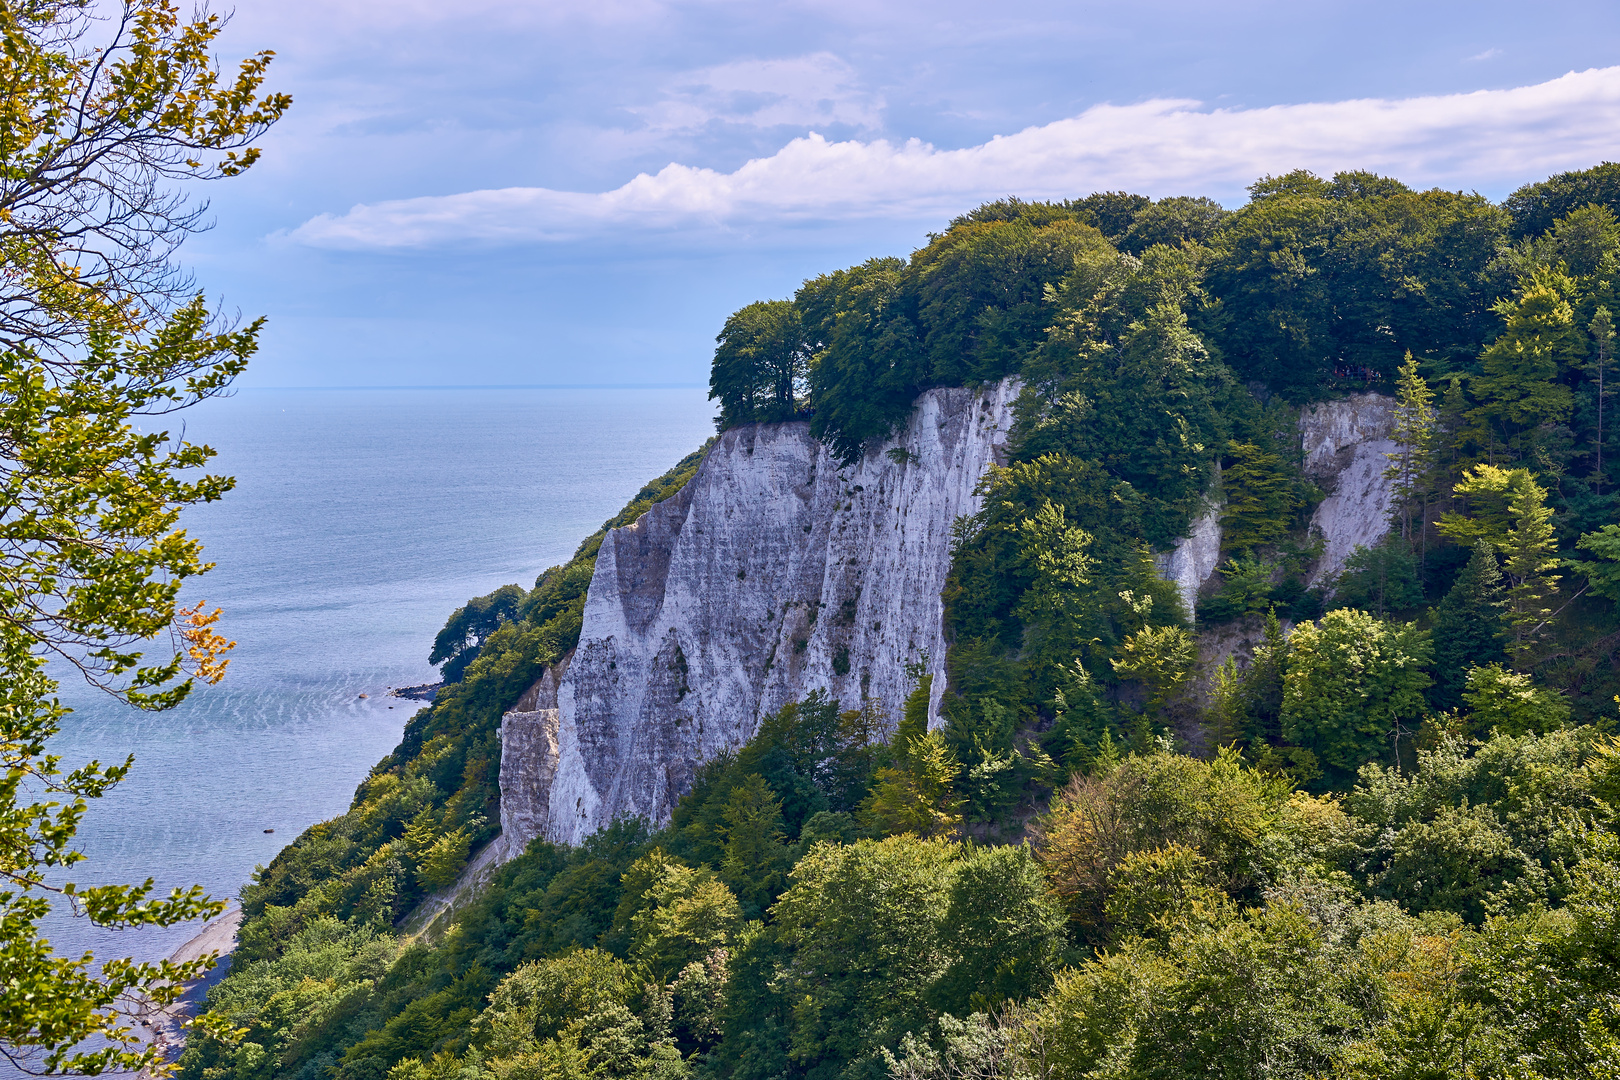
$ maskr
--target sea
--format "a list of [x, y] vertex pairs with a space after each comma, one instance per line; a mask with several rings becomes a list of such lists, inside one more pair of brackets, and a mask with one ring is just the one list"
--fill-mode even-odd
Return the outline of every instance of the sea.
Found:
[[[130, 778], [91, 806], [77, 837], [86, 858], [64, 876], [78, 884], [154, 882], [160, 891], [198, 884], [226, 900], [307, 827], [348, 810], [356, 785], [394, 746], [419, 703], [387, 695], [390, 689], [434, 680], [427, 658], [436, 631], [465, 600], [512, 582], [529, 588], [542, 570], [568, 560], [580, 541], [713, 432], [713, 408], [702, 389], [244, 389], [147, 425], [218, 450], [212, 471], [236, 477], [236, 487], [220, 502], [187, 509], [181, 525], [203, 542], [214, 570], [188, 585], [182, 599], [224, 609], [217, 629], [236, 642], [227, 676], [170, 711], [145, 714], [63, 676], [63, 700], [74, 708], [51, 747], [65, 766], [135, 757]], [[110, 932], [55, 911], [43, 927], [58, 953], [160, 959], [194, 935], [198, 925]]]

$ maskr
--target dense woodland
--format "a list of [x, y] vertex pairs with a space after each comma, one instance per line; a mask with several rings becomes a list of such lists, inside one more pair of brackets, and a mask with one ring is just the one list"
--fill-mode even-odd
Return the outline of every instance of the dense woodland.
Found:
[[[1620, 263], [1620, 164], [1527, 185], [1501, 204], [1366, 174], [1267, 176], [1235, 212], [1206, 199], [1099, 194], [1063, 204], [996, 201], [957, 219], [908, 259], [883, 258], [808, 280], [792, 299], [751, 303], [725, 322], [712, 371], [721, 427], [799, 418], [848, 460], [899, 430], [920, 390], [1022, 378], [1009, 462], [983, 478], [983, 511], [958, 523], [946, 608], [951, 644], [942, 728], [928, 731], [923, 667], [902, 717], [817, 694], [765, 718], [746, 748], [707, 764], [667, 825], [621, 820], [572, 850], [536, 841], [443, 929], [413, 938], [400, 927], [423, 897], [450, 884], [496, 829], [499, 714], [576, 641], [600, 532], [529, 590], [509, 585], [456, 611], [432, 648], [450, 683], [361, 786], [347, 815], [311, 828], [243, 889], [244, 923], [232, 973], [208, 995], [209, 1010], [242, 1034], [195, 1038], [181, 1061], [187, 1080], [415, 1080], [624, 1077], [1579, 1077], [1620, 1076], [1620, 671], [1620, 537], [1613, 357]], [[1301, 404], [1367, 389], [1397, 398], [1392, 531], [1334, 581], [1305, 586], [1321, 544], [1306, 526], [1323, 493], [1303, 474], [1296, 425]], [[1219, 578], [1189, 613], [1153, 562], [1210, 505], [1222, 507]], [[1245, 633], [1253, 648], [1200, 674], [1195, 628]], [[608, 527], [627, 523], [693, 475], [702, 450], [644, 489]]]

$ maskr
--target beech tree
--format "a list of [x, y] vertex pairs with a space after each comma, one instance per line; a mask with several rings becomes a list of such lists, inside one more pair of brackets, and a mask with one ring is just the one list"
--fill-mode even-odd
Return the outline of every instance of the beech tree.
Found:
[[719, 399], [722, 410], [719, 425], [723, 429], [745, 423], [790, 420], [806, 402], [809, 354], [799, 312], [791, 300], [752, 302], [729, 317], [717, 339], [717, 347], [712, 367], [710, 399]]
[[258, 160], [255, 140], [291, 103], [285, 95], [259, 93], [270, 53], [258, 53], [227, 73], [209, 53], [224, 23], [205, 11], [184, 22], [170, 0], [126, 0], [109, 11], [83, 0], [23, 0], [0, 8], [0, 504], [0, 925], [0, 1054], [27, 1073], [165, 1070], [157, 1050], [138, 1042], [126, 1017], [135, 1006], [167, 1007], [210, 962], [172, 964], [57, 956], [37, 932], [53, 895], [102, 927], [169, 925], [217, 913], [225, 906], [194, 889], [155, 897], [152, 886], [56, 884], [82, 857], [73, 840], [87, 805], [127, 775], [131, 760], [66, 769], [47, 747], [65, 715], [48, 661], [74, 667], [95, 686], [141, 709], [162, 710], [182, 701], [196, 680], [218, 681], [231, 644], [216, 630], [219, 611], [180, 606], [180, 587], [208, 569], [198, 543], [176, 527], [180, 508], [221, 497], [233, 481], [202, 472], [214, 451], [155, 430], [150, 419], [223, 392], [254, 352], [260, 324], [222, 325], [171, 259], [180, 242], [203, 226], [205, 208], [169, 184], [237, 175]]

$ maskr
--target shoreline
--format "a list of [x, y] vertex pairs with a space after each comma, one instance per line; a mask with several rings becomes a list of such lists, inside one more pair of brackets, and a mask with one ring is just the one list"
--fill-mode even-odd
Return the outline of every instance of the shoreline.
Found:
[[176, 963], [197, 960], [212, 953], [217, 955], [215, 966], [201, 977], [188, 984], [184, 993], [168, 1010], [148, 1013], [140, 1018], [140, 1025], [149, 1031], [152, 1042], [162, 1050], [166, 1059], [173, 1061], [185, 1047], [185, 1022], [194, 1016], [203, 1003], [207, 992], [230, 971], [237, 932], [244, 916], [239, 904], [233, 900], [224, 912], [207, 922], [197, 934], [180, 946], [170, 955], [169, 960]]

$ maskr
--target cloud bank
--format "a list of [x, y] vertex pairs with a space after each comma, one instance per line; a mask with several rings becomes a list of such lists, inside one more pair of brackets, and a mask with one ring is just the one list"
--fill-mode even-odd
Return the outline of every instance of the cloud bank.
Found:
[[1368, 99], [1244, 109], [1206, 109], [1198, 101], [1158, 99], [1127, 106], [1099, 105], [1069, 118], [960, 149], [940, 149], [923, 141], [832, 141], [812, 133], [728, 173], [675, 163], [599, 194], [520, 186], [357, 205], [343, 215], [317, 215], [287, 235], [294, 242], [321, 248], [368, 250], [409, 249], [468, 243], [519, 245], [581, 239], [633, 230], [749, 229], [876, 218], [940, 219], [994, 197], [1057, 198], [1119, 187], [1154, 195], [1236, 193], [1258, 176], [1304, 167], [1326, 176], [1341, 169], [1371, 169], [1419, 185], [1463, 187], [1511, 186], [1563, 169], [1584, 167], [1615, 156], [1620, 137], [1620, 68], [1608, 66], [1521, 88], [1394, 100]]

